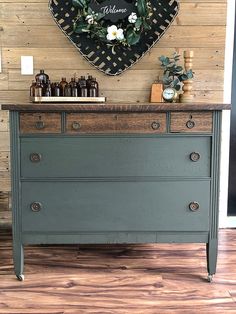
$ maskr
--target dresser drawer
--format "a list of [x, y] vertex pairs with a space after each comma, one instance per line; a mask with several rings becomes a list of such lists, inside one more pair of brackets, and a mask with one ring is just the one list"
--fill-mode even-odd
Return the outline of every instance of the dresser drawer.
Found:
[[212, 112], [172, 112], [171, 115], [171, 121], [170, 126], [171, 132], [176, 133], [192, 133], [196, 132], [203, 133], [211, 133], [212, 131], [213, 123], [213, 119]]
[[97, 133], [148, 133], [146, 134], [165, 133], [166, 131], [166, 113], [119, 113], [115, 114], [111, 113], [96, 114], [90, 113], [72, 113], [67, 115], [66, 122], [66, 132], [70, 134]]
[[172, 138], [170, 134], [169, 137], [148, 137], [144, 136], [136, 137], [106, 137], [102, 136], [90, 137], [67, 137], [61, 138], [55, 137], [45, 138], [21, 138], [21, 177], [121, 177], [149, 177], [162, 176], [210, 177], [211, 161], [211, 137], [193, 137], [189, 136], [185, 138], [178, 136]]
[[61, 114], [59, 113], [21, 113], [20, 116], [20, 132], [21, 134], [50, 133], [61, 133]]
[[142, 231], [209, 231], [210, 181], [202, 181], [195, 182], [191, 181], [173, 182], [41, 182], [37, 183], [31, 182], [22, 182], [22, 232], [71, 232]]

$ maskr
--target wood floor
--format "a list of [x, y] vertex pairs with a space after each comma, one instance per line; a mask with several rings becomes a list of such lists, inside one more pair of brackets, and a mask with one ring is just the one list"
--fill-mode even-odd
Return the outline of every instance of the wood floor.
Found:
[[221, 230], [219, 251], [218, 270], [213, 283], [207, 283], [206, 276], [205, 245], [160, 244], [156, 245], [123, 245], [111, 246], [107, 245], [81, 246], [27, 247], [25, 251], [25, 282], [18, 282], [15, 278], [13, 271], [11, 237], [10, 232], [0, 231], [0, 314], [6, 313], [11, 314], [19, 313], [56, 314], [142, 314], [177, 313], [236, 313], [236, 230]]

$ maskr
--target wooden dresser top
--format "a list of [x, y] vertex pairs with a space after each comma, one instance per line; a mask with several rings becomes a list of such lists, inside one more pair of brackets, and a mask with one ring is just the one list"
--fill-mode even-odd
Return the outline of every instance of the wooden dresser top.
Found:
[[194, 103], [187, 104], [179, 103], [119, 103], [112, 103], [90, 104], [86, 104], [80, 103], [76, 104], [64, 103], [52, 103], [54, 104], [44, 103], [41, 104], [37, 103], [27, 103], [23, 104], [2, 104], [2, 110], [19, 111], [33, 111], [56, 112], [64, 111], [75, 112], [152, 112], [179, 111], [203, 111], [226, 110], [230, 110], [232, 105], [228, 104]]

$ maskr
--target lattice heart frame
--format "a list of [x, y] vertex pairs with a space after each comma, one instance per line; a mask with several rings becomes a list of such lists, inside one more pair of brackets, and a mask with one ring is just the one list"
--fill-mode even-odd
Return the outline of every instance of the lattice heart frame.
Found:
[[100, 71], [108, 75], [114, 76], [122, 73], [127, 70], [139, 61], [164, 35], [173, 22], [179, 11], [179, 0], [150, 0], [152, 7], [153, 13], [151, 26], [151, 30], [144, 32], [139, 43], [133, 46], [127, 47], [120, 46], [116, 47], [115, 54], [113, 53], [111, 48], [106, 45], [106, 43], [99, 42], [93, 39], [87, 34], [77, 34], [73, 32], [73, 22], [76, 17], [77, 13], [76, 9], [73, 6], [71, 0], [49, 0], [49, 9], [57, 25], [78, 50], [87, 61]]

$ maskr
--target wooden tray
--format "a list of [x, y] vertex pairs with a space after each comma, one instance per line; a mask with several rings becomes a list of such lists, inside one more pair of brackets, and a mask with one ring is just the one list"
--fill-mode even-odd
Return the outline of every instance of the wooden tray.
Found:
[[106, 102], [106, 97], [30, 97], [30, 101], [34, 103], [63, 103], [67, 102], [70, 103], [102, 103]]

